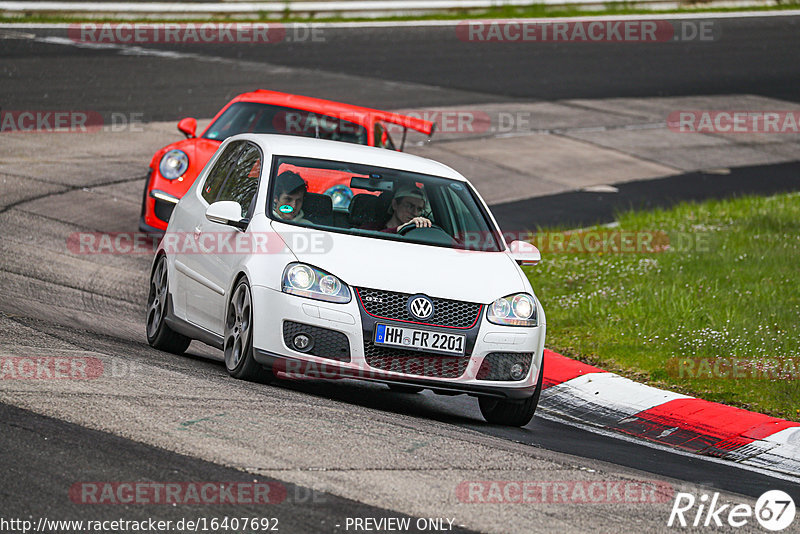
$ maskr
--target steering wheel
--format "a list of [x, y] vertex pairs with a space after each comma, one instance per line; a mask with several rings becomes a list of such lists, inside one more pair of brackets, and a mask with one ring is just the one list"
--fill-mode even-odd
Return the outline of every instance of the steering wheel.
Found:
[[408, 224], [405, 226], [403, 226], [398, 229], [397, 234], [403, 236], [412, 231], [413, 230], [421, 229], [432, 230], [434, 229], [446, 233], [440, 226], [433, 224], [428, 227], [418, 227], [413, 224]]

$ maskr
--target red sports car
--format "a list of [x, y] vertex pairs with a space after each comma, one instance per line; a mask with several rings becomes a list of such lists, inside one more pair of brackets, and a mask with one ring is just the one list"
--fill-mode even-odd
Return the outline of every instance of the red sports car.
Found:
[[[196, 137], [197, 121], [193, 118], [185, 118], [178, 122], [178, 128], [187, 138], [164, 147], [156, 152], [150, 163], [148, 177], [146, 181], [139, 227], [141, 231], [152, 233], [164, 233], [174, 207], [201, 172], [205, 165], [226, 138], [239, 133], [273, 133], [313, 137], [398, 150], [402, 150], [408, 128], [431, 137], [434, 129], [434, 123], [418, 118], [320, 99], [265, 90], [240, 94], [224, 106], [201, 135]], [[331, 195], [337, 207], [347, 208], [352, 194], [346, 184], [346, 180], [332, 175], [326, 191], [311, 191]], [[389, 125], [396, 125], [403, 128], [402, 140], [398, 148], [388, 133]]]

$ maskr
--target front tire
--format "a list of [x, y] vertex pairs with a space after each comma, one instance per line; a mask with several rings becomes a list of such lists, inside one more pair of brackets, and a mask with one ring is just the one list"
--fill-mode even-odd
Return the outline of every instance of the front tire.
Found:
[[176, 332], [169, 327], [165, 321], [169, 293], [168, 288], [167, 263], [166, 256], [161, 255], [153, 272], [150, 283], [150, 289], [147, 303], [146, 330], [148, 343], [156, 349], [177, 354], [183, 354], [191, 343], [191, 338]]
[[227, 371], [234, 378], [251, 381], [269, 382], [273, 375], [254, 360], [253, 353], [252, 336], [253, 330], [252, 317], [252, 301], [249, 283], [246, 279], [242, 279], [237, 285], [227, 306], [224, 328], [224, 358]]
[[487, 422], [499, 425], [521, 427], [527, 425], [531, 420], [536, 410], [542, 389], [543, 371], [543, 360], [539, 372], [537, 384], [533, 395], [522, 401], [516, 401], [506, 400], [488, 397], [479, 397], [479, 403], [480, 411]]

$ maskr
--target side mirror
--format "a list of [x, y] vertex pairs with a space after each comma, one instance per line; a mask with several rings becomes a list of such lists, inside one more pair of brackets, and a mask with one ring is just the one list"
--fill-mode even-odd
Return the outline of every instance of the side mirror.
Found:
[[541, 254], [537, 247], [527, 242], [521, 241], [514, 241], [509, 244], [509, 247], [512, 258], [520, 265], [537, 265], [541, 260]]
[[219, 201], [210, 205], [206, 210], [205, 216], [209, 221], [221, 224], [232, 226], [240, 229], [245, 230], [249, 222], [249, 219], [241, 217], [241, 207], [237, 202], [231, 201]]
[[177, 127], [179, 131], [185, 134], [187, 138], [194, 138], [196, 133], [197, 125], [196, 119], [192, 118], [182, 118], [178, 123]]

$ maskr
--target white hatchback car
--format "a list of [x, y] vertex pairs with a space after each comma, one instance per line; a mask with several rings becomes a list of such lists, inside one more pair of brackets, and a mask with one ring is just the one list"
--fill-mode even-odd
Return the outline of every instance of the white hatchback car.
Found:
[[236, 378], [267, 381], [275, 376], [365, 379], [385, 383], [391, 388], [412, 393], [425, 388], [443, 394], [467, 394], [478, 397], [482, 414], [490, 423], [523, 426], [533, 417], [541, 389], [546, 315], [519, 265], [539, 262], [539, 252], [531, 245], [516, 240], [508, 245], [486, 205], [464, 177], [445, 165], [412, 155], [331, 141], [274, 135], [241, 134], [226, 140], [176, 207], [153, 261], [147, 310], [147, 338], [152, 347], [176, 353], [185, 351], [192, 339], [223, 349], [227, 371]]

